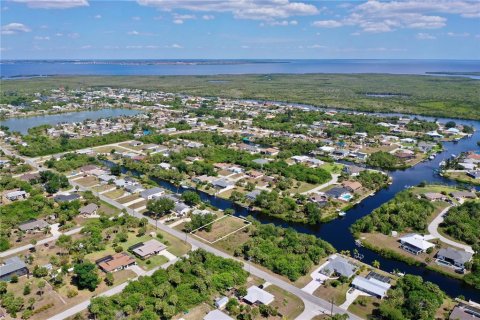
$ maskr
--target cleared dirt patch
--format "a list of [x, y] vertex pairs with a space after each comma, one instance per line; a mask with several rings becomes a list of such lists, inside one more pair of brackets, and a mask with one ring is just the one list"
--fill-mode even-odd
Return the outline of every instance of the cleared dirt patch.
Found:
[[210, 232], [208, 232], [202, 228], [192, 231], [192, 234], [210, 243], [213, 243], [222, 239], [233, 233], [238, 231], [242, 229], [251, 223], [241, 218], [235, 217], [230, 215], [226, 215], [218, 219], [211, 223], [212, 227]]

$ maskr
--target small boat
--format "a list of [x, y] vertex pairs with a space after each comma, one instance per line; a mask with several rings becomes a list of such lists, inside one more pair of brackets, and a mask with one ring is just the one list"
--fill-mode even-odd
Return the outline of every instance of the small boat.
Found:
[[435, 159], [436, 154], [432, 154], [429, 158], [431, 160]]
[[362, 241], [358, 239], [356, 240], [355, 241], [355, 245], [359, 247], [362, 247], [363, 246], [361, 242]]
[[342, 211], [341, 211], [337, 214], [341, 217], [342, 217], [346, 216], [346, 212]]

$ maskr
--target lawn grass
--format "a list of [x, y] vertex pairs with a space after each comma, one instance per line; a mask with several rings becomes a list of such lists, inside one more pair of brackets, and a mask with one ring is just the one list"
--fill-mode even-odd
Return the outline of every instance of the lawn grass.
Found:
[[330, 162], [326, 162], [319, 167], [327, 171], [331, 174], [340, 174], [345, 165], [338, 163]]
[[103, 194], [105, 196], [111, 199], [116, 199], [123, 196], [125, 192], [123, 189], [116, 189], [111, 191], [110, 191]]
[[91, 187], [98, 184], [99, 182], [97, 178], [93, 176], [88, 176], [73, 181], [83, 186], [84, 187]]
[[319, 287], [314, 293], [315, 296], [322, 298], [328, 301], [331, 301], [338, 306], [344, 303], [346, 299], [346, 294], [349, 289], [349, 284], [347, 283], [342, 284], [334, 287], [329, 284], [333, 281], [328, 280], [325, 284]]
[[[142, 269], [147, 270], [147, 271], [152, 269], [155, 267], [160, 266], [168, 262], [169, 261], [165, 256], [161, 255], [156, 255], [146, 259], [148, 260], [137, 259], [137, 263]], [[148, 264], [147, 261], [151, 261]]]
[[[374, 310], [379, 307], [380, 302], [378, 298], [372, 297], [363, 296], [358, 298], [349, 306], [348, 311], [353, 313], [363, 319], [372, 319], [372, 315], [373, 311]], [[358, 303], [359, 299], [361, 299], [365, 302], [364, 306]]]
[[115, 200], [121, 204], [129, 203], [130, 202], [140, 198], [137, 194], [131, 194], [117, 199]]
[[275, 300], [269, 305], [274, 308], [278, 308], [279, 313], [283, 316], [283, 319], [296, 319], [304, 310], [305, 306], [301, 299], [294, 295], [274, 285], [269, 285], [265, 290], [269, 292], [275, 296]]

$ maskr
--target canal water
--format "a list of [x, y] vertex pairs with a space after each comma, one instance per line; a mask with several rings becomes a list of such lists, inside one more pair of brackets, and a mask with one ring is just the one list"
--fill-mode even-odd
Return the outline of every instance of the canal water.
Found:
[[[347, 211], [346, 217], [333, 220], [329, 222], [313, 226], [308, 224], [286, 222], [276, 218], [266, 216], [243, 207], [224, 199], [218, 198], [197, 190], [202, 200], [208, 202], [212, 205], [224, 210], [229, 208], [234, 209], [236, 215], [245, 216], [251, 215], [263, 223], [272, 223], [278, 226], [293, 228], [299, 232], [312, 234], [331, 243], [339, 251], [357, 249], [364, 257], [362, 261], [370, 264], [375, 260], [379, 261], [382, 270], [389, 272], [396, 270], [409, 274], [420, 275], [424, 280], [435, 283], [451, 297], [462, 295], [467, 299], [471, 299], [480, 303], [480, 290], [467, 285], [463, 281], [448, 277], [436, 272], [428, 270], [422, 267], [412, 266], [400, 261], [383, 257], [377, 253], [365, 248], [356, 246], [354, 238], [349, 229], [354, 222], [393, 198], [396, 194], [409, 186], [415, 186], [422, 182], [450, 185], [458, 185], [455, 181], [443, 178], [434, 172], [439, 168], [439, 163], [448, 158], [453, 154], [457, 155], [463, 152], [471, 150], [480, 150], [477, 144], [480, 139], [480, 121], [475, 121], [448, 119], [437, 119], [441, 122], [452, 121], [476, 127], [476, 132], [472, 137], [464, 139], [458, 142], [444, 142], [444, 151], [433, 160], [423, 162], [409, 169], [389, 172], [393, 179], [393, 183], [372, 196], [365, 199], [359, 204]], [[182, 193], [187, 190], [157, 178], [151, 178], [159, 185], [175, 193]], [[434, 119], [426, 117], [420, 117], [429, 120]], [[480, 187], [476, 186], [476, 190], [480, 191]], [[138, 171], [132, 173], [138, 175]], [[124, 172], [129, 171], [123, 168]]]
[[27, 117], [10, 118], [5, 120], [0, 120], [0, 125], [9, 127], [10, 132], [19, 132], [22, 134], [27, 134], [29, 128], [47, 124], [55, 126], [60, 123], [69, 122], [69, 123], [76, 122], [81, 122], [88, 119], [93, 120], [104, 118], [111, 118], [123, 116], [132, 116], [142, 112], [138, 110], [122, 108], [106, 108], [97, 110], [62, 113], [58, 114]]

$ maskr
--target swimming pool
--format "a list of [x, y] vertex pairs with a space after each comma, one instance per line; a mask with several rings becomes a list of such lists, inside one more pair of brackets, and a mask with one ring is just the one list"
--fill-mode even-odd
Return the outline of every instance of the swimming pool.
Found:
[[345, 194], [341, 195], [339, 198], [340, 200], [347, 201], [347, 202], [351, 200], [353, 197], [354, 196], [348, 193]]

